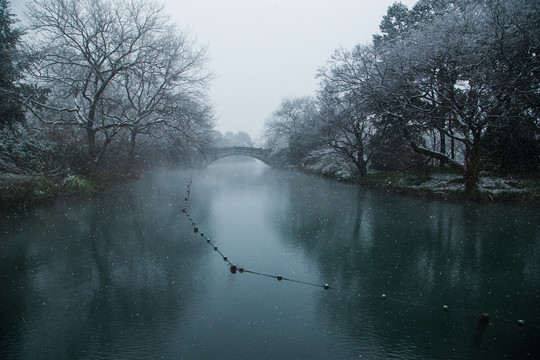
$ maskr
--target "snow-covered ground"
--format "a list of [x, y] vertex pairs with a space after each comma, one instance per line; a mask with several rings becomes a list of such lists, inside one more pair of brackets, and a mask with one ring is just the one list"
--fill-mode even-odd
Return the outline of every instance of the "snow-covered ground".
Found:
[[[414, 174], [414, 170], [402, 172], [369, 172], [368, 177], [363, 179], [356, 179], [353, 168], [339, 157], [329, 152], [311, 154], [316, 160], [303, 168], [308, 171], [334, 177], [343, 180], [357, 181], [361, 184], [373, 186], [381, 188], [408, 191], [445, 197], [447, 196], [463, 194], [464, 190], [464, 184], [463, 177], [457, 173], [432, 171], [427, 180], [421, 180]], [[517, 199], [540, 200], [540, 179], [514, 179], [510, 177], [501, 177], [485, 172], [481, 172], [479, 178], [479, 186], [480, 194], [484, 194], [486, 199], [493, 199], [497, 196], [502, 199]]]
[[[475, 197], [479, 199], [493, 200], [497, 199], [502, 200], [540, 200], [540, 179], [516, 179], [500, 177], [486, 173], [482, 173], [479, 178], [479, 191]], [[429, 179], [421, 181], [409, 175], [398, 176], [394, 179], [394, 183], [383, 184], [383, 187], [405, 190], [426, 194], [438, 195], [444, 197], [456, 195], [462, 197], [464, 190], [463, 178], [459, 174], [445, 173], [430, 174]]]
[[[494, 193], [507, 192], [523, 193], [529, 191], [538, 184], [538, 180], [527, 179], [525, 180], [508, 179], [485, 174], [482, 174], [479, 179], [479, 189], [484, 192]], [[409, 187], [437, 191], [458, 191], [463, 190], [463, 184], [462, 177], [457, 174], [432, 174], [429, 179], [418, 185], [411, 185]]]

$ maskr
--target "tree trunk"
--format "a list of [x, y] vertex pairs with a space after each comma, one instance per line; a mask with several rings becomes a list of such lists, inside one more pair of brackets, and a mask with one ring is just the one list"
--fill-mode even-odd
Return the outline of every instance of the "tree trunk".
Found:
[[[111, 137], [107, 134], [105, 134], [105, 140], [101, 148], [93, 158], [91, 163], [91, 167], [90, 171], [89, 176], [93, 177], [95, 174], [106, 150], [108, 146], [113, 138], [115, 134], [114, 133]], [[97, 152], [97, 147], [96, 150]]]
[[135, 153], [136, 141], [137, 131], [132, 130], [131, 133], [130, 140], [130, 144], [128, 156], [128, 161], [129, 165], [133, 165], [135, 158]]
[[474, 192], [478, 187], [478, 185], [477, 172], [472, 169], [473, 168], [468, 168], [464, 175], [465, 187], [465, 192], [466, 194], [470, 194]]
[[478, 189], [478, 176], [479, 154], [479, 147], [477, 142], [475, 141], [471, 146], [467, 146], [465, 158], [465, 170], [464, 174], [465, 188], [465, 193], [470, 194]]
[[451, 167], [457, 170], [464, 175], [465, 172], [465, 166], [457, 161], [451, 159], [446, 155], [442, 153], [434, 151], [418, 145], [414, 142], [411, 142], [410, 144], [413, 150], [418, 153], [425, 155], [429, 157], [444, 161]]
[[[440, 139], [440, 153], [445, 154], [446, 154], [446, 136], [444, 132], [443, 131], [439, 131]], [[446, 164], [446, 161], [443, 161], [442, 158], [439, 162], [439, 167], [443, 168]]]
[[89, 158], [94, 159], [98, 152], [97, 153], [96, 142], [96, 130], [92, 128], [87, 128], [87, 140], [89, 148]]
[[359, 172], [359, 176], [362, 178], [366, 177], [367, 175], [367, 162], [362, 160], [363, 159], [358, 159], [360, 160], [356, 162], [356, 166]]
[[356, 157], [353, 151], [350, 155], [352, 159], [359, 172], [359, 177], [363, 178], [368, 175], [367, 174], [367, 162], [364, 158], [364, 154], [363, 147], [361, 147], [357, 150]]
[[97, 130], [91, 127], [86, 127], [87, 135], [88, 151], [87, 158], [87, 162], [84, 166], [84, 170], [83, 170], [86, 175], [90, 175], [94, 172], [95, 168], [95, 164], [96, 160], [99, 155], [99, 152], [97, 148], [96, 141], [96, 136]]
[[440, 152], [435, 152], [424, 147], [419, 146], [415, 143], [411, 142], [412, 149], [419, 153], [445, 162], [462, 174], [465, 184], [465, 193], [470, 194], [478, 188], [479, 151], [479, 146], [478, 141], [474, 141], [472, 145], [467, 146], [465, 157], [465, 163], [461, 164], [450, 158], [446, 155]]

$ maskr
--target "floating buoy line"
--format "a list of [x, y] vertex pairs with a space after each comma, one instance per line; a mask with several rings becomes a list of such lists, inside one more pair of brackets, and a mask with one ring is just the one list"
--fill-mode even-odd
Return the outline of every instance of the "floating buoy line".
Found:
[[229, 270], [232, 274], [241, 273], [245, 273], [257, 275], [265, 277], [277, 279], [279, 281], [287, 281], [322, 288], [326, 290], [332, 289], [336, 289], [331, 287], [327, 283], [321, 284], [299, 280], [286, 277], [279, 275], [269, 274], [247, 269], [232, 262], [227, 255], [225, 255], [211, 239], [202, 231], [199, 228], [189, 212], [188, 206], [189, 204], [189, 199], [191, 191], [192, 178], [191, 177], [187, 187], [187, 195], [185, 198], [185, 204], [182, 211], [191, 223], [193, 227], [194, 233], [199, 233], [201, 237], [205, 240], [208, 245], [212, 247], [215, 252], [221, 256], [224, 261], [229, 264]]
[[[499, 317], [493, 316], [486, 312], [478, 313], [474, 313], [459, 309], [452, 309], [446, 304], [439, 307], [443, 312], [454, 313], [468, 317], [478, 319], [477, 333], [481, 334], [481, 333], [490, 321], [496, 321], [509, 324], [514, 324], [520, 327], [528, 327], [537, 331], [540, 331], [540, 327], [527, 323], [524, 319], [512, 320]], [[381, 294], [380, 299], [382, 300], [411, 306], [422, 307], [433, 310], [438, 308], [428, 305], [414, 302], [406, 301], [399, 299], [389, 297], [385, 294]]]
[[[192, 182], [191, 176], [187, 188], [187, 194], [185, 198], [185, 203], [182, 211], [191, 223], [195, 233], [199, 233], [202, 239], [204, 239], [208, 245], [212, 247], [215, 252], [221, 256], [224, 261], [229, 265], [229, 271], [233, 274], [242, 273], [246, 273], [276, 279], [279, 281], [287, 281], [322, 288], [326, 290], [340, 290], [331, 286], [327, 283], [322, 284], [310, 282], [284, 277], [280, 274], [276, 275], [259, 272], [247, 269], [232, 262], [212, 241], [205, 233], [201, 231], [189, 212], [188, 208]], [[540, 327], [529, 324], [522, 319], [516, 320], [511, 320], [492, 316], [488, 313], [472, 313], [457, 309], [452, 309], [447, 305], [443, 305], [439, 308], [444, 312], [452, 312], [469, 317], [478, 319], [477, 331], [482, 331], [490, 321], [498, 321], [510, 324], [514, 324], [520, 327], [528, 327], [539, 331]], [[383, 293], [379, 298], [383, 301], [388, 302], [393, 302], [411, 306], [423, 307], [432, 310], [437, 308], [432, 306], [419, 303], [406, 301], [390, 297]], [[369, 295], [365, 297], [373, 298], [373, 296]]]

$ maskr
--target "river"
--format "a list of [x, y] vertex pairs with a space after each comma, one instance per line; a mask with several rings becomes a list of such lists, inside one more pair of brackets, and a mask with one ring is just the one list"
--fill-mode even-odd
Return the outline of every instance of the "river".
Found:
[[[540, 359], [540, 213], [538, 205], [474, 203], [402, 197], [299, 173], [270, 169], [258, 161], [234, 162], [223, 160], [201, 171], [159, 171], [129, 183], [113, 185], [101, 196], [80, 202], [66, 201], [38, 209], [27, 216], [0, 220], [0, 265], [0, 359], [456, 359]], [[231, 263], [244, 270], [231, 273]]]

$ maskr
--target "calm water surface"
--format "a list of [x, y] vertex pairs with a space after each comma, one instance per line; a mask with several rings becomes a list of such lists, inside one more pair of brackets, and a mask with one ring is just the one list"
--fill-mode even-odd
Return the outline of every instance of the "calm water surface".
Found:
[[[539, 206], [463, 203], [398, 197], [301, 174], [272, 170], [257, 162], [238, 163], [218, 162], [207, 169], [191, 172], [167, 171], [114, 187], [104, 195], [84, 203], [65, 203], [40, 209], [26, 217], [0, 220], [0, 359], [248, 359], [539, 359], [540, 355], [540, 218]], [[198, 227], [234, 263], [249, 270], [321, 285], [328, 282], [330, 289], [246, 273], [231, 274], [228, 263], [205, 242], [182, 211], [191, 175], [192, 182], [188, 205], [189, 212]], [[489, 312], [490, 322], [479, 322], [478, 315]], [[523, 320], [531, 326], [517, 327], [516, 320]]]

